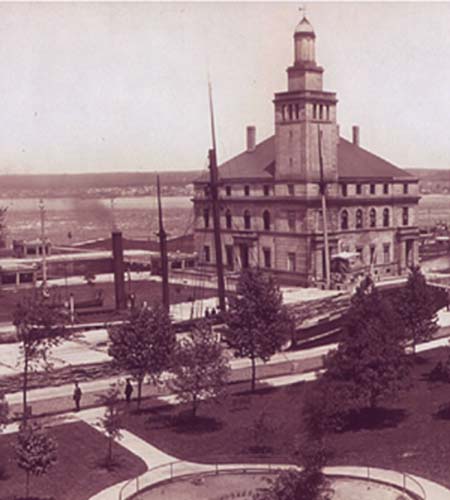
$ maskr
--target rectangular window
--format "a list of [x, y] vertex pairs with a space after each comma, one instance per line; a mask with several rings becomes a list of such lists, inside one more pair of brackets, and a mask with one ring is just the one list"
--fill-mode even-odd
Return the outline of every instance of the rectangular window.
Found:
[[376, 185], [374, 184], [370, 184], [370, 193], [371, 195], [375, 195], [376, 191]]
[[357, 195], [361, 195], [362, 193], [362, 185], [360, 184], [356, 184], [356, 193]]
[[403, 185], [403, 194], [408, 194], [408, 185], [409, 184], [405, 183]]
[[288, 211], [287, 215], [288, 223], [288, 227], [290, 232], [295, 232], [296, 230], [296, 215], [295, 211]]
[[208, 245], [205, 245], [203, 248], [204, 260], [205, 262], [209, 262], [211, 261], [210, 248]]
[[271, 249], [269, 248], [263, 248], [264, 266], [266, 268], [271, 268]]
[[296, 254], [294, 253], [288, 253], [287, 257], [288, 259], [288, 263], [287, 261], [288, 267], [288, 271], [295, 272], [296, 270]]
[[408, 207], [403, 207], [402, 210], [402, 223], [405, 227], [406, 226], [409, 224], [409, 214]]
[[226, 258], [226, 262], [228, 269], [233, 270], [234, 266], [234, 257], [233, 246], [231, 245], [225, 245]]
[[294, 196], [295, 193], [294, 186], [293, 184], [288, 184], [288, 195], [290, 196]]
[[389, 264], [390, 262], [390, 243], [384, 243], [383, 246], [383, 263], [385, 264]]
[[270, 187], [268, 185], [264, 185], [263, 188], [263, 192], [264, 196], [269, 196], [270, 194]]
[[385, 194], [385, 195], [389, 194], [389, 184], [385, 183], [383, 186], [383, 194]]
[[231, 196], [232, 192], [232, 190], [231, 186], [227, 185], [225, 188], [226, 192], [226, 196]]
[[348, 195], [348, 191], [347, 184], [342, 184], [342, 195], [345, 197], [349, 196]]
[[249, 185], [245, 185], [244, 188], [244, 194], [245, 196], [249, 196], [250, 194], [250, 187]]

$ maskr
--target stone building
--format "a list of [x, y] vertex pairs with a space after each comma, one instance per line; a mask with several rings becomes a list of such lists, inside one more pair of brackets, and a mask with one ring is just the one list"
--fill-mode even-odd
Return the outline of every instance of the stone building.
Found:
[[[247, 127], [247, 150], [219, 166], [219, 189], [224, 268], [233, 271], [250, 266], [259, 266], [277, 274], [281, 282], [303, 285], [319, 285], [324, 282], [325, 270], [324, 229], [320, 185], [325, 186], [327, 232], [333, 281], [355, 280], [357, 274], [365, 274], [370, 271], [376, 279], [403, 274], [409, 265], [418, 262], [418, 229], [415, 224], [418, 200], [418, 180], [406, 172], [361, 147], [358, 127], [353, 127], [353, 142], [348, 141], [339, 136], [336, 108], [336, 93], [323, 90], [323, 69], [315, 61], [315, 33], [307, 19], [303, 18], [294, 32], [294, 63], [287, 69], [288, 91], [276, 93], [274, 99], [275, 134], [257, 145], [255, 127]], [[215, 262], [213, 226], [207, 173], [194, 183], [195, 245], [201, 265], [213, 267]]]

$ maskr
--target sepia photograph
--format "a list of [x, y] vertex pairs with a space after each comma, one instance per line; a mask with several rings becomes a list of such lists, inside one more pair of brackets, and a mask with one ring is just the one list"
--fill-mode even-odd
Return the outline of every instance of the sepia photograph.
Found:
[[450, 2], [376, 1], [261, 2], [257, 1], [0, 1], [0, 500], [450, 500]]

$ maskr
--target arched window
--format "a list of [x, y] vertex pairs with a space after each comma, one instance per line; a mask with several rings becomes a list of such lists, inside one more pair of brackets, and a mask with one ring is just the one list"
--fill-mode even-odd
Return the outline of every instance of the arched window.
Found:
[[343, 210], [341, 213], [341, 229], [345, 230], [348, 229], [348, 214], [347, 210]]
[[232, 227], [232, 217], [231, 212], [228, 208], [225, 215], [226, 223], [226, 227], [227, 229], [231, 229]]
[[271, 219], [270, 212], [267, 210], [266, 209], [263, 213], [263, 220], [264, 230], [269, 231], [271, 228]]
[[204, 227], [207, 228], [209, 228], [209, 209], [207, 208], [205, 208], [203, 212], [204, 223]]
[[247, 230], [251, 229], [251, 216], [249, 211], [247, 209], [244, 213], [244, 228]]
[[383, 226], [385, 227], [389, 227], [390, 223], [389, 209], [387, 208], [386, 207], [383, 211]]
[[362, 209], [357, 209], [356, 211], [355, 224], [357, 229], [363, 228], [363, 213]]
[[376, 227], [376, 212], [375, 208], [371, 208], [369, 214], [369, 219], [370, 227]]

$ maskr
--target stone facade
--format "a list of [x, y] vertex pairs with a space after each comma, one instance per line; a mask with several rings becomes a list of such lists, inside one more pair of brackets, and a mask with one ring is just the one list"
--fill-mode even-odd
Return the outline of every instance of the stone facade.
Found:
[[[236, 271], [243, 267], [258, 266], [278, 274], [283, 282], [304, 285], [324, 283], [325, 261], [321, 185], [324, 191], [329, 247], [332, 262], [344, 254], [358, 255], [360, 274], [370, 272], [377, 278], [403, 274], [409, 265], [418, 262], [418, 229], [415, 225], [418, 197], [418, 181], [404, 171], [359, 147], [359, 131], [354, 131], [354, 144], [340, 138], [336, 109], [337, 99], [335, 93], [323, 91], [322, 82], [323, 69], [315, 63], [315, 33], [305, 17], [294, 33], [295, 61], [288, 69], [288, 91], [274, 94], [275, 135], [255, 147], [253, 127], [248, 132], [248, 146], [246, 151], [219, 167], [219, 192], [224, 265], [230, 271]], [[195, 215], [195, 244], [200, 264], [210, 266], [215, 264], [213, 225], [207, 174], [195, 183], [194, 207]]]

